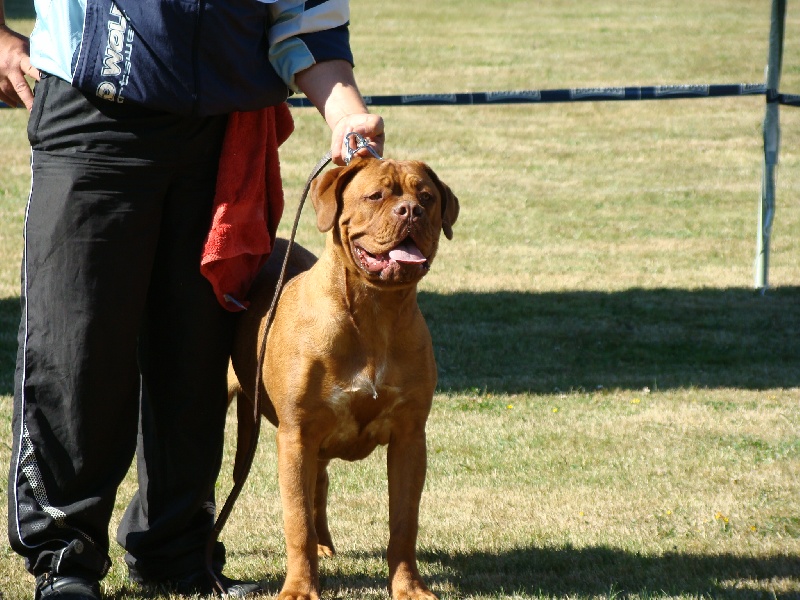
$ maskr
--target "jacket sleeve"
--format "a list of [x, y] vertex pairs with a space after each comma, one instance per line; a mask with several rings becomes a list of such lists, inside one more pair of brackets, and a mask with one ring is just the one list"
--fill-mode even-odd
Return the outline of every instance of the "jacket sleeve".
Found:
[[293, 91], [298, 92], [295, 82], [295, 74], [319, 62], [330, 60], [341, 59], [353, 64], [353, 58], [349, 42], [349, 0], [278, 0], [269, 4], [271, 25], [268, 32], [269, 46], [269, 59], [276, 72]]

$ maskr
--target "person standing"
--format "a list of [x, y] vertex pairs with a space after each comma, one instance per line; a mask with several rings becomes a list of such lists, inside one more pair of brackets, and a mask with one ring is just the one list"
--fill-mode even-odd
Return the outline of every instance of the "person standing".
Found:
[[[214, 486], [221, 465], [226, 411], [226, 376], [234, 316], [219, 304], [208, 281], [200, 274], [200, 254], [209, 228], [220, 151], [229, 113], [280, 104], [292, 91], [305, 93], [330, 126], [333, 161], [341, 165], [344, 135], [355, 130], [381, 155], [384, 142], [383, 119], [368, 112], [355, 81], [348, 35], [348, 0], [115, 0], [36, 0], [37, 20], [29, 41], [6, 26], [4, 5], [0, 0], [0, 101], [29, 109], [32, 181], [26, 213], [21, 281], [21, 316], [12, 426], [13, 445], [9, 476], [9, 541], [36, 579], [34, 599], [99, 600], [102, 596], [99, 583], [110, 568], [108, 528], [118, 488], [136, 455], [139, 487], [119, 525], [116, 539], [123, 547], [130, 580], [142, 586], [184, 594], [213, 592], [204, 564], [205, 545], [215, 518]], [[258, 583], [232, 580], [222, 575], [226, 549], [219, 542], [214, 549], [214, 569], [232, 597], [260, 591]], [[24, 76], [37, 81], [33, 93]]]

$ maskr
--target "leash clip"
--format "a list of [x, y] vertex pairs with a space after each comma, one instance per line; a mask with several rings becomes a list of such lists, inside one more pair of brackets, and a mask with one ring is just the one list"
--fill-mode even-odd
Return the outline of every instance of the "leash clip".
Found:
[[[376, 158], [380, 160], [384, 159], [369, 145], [369, 140], [356, 132], [351, 132], [346, 134], [343, 141], [343, 158], [345, 165], [349, 165], [354, 155], [361, 149], [365, 148]], [[351, 146], [350, 138], [356, 137], [355, 147]]]

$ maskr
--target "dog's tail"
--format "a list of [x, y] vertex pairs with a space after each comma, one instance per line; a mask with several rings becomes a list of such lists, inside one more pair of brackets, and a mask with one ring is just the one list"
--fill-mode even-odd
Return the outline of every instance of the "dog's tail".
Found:
[[229, 364], [228, 373], [228, 405], [235, 400], [237, 411], [237, 438], [233, 472], [233, 479], [235, 483], [243, 476], [245, 457], [251, 445], [255, 429], [253, 403], [244, 391], [234, 371], [232, 364]]
[[227, 377], [227, 381], [228, 391], [227, 395], [228, 399], [228, 405], [230, 405], [243, 389], [233, 368], [232, 362], [229, 362]]

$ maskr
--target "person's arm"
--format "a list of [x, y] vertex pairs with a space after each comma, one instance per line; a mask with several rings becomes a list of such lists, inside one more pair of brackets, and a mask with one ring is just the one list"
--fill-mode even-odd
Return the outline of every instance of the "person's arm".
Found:
[[[328, 0], [312, 3], [304, 3], [297, 0], [278, 0], [268, 5], [272, 23], [268, 30], [271, 62], [276, 71], [292, 91], [304, 93], [324, 117], [332, 132], [331, 150], [333, 161], [342, 165], [342, 143], [345, 135], [352, 131], [370, 139], [371, 148], [382, 155], [384, 143], [384, 125], [381, 117], [370, 114], [357, 87], [353, 73], [353, 58], [349, 42], [349, 0]], [[364, 148], [360, 154], [369, 154]], [[308, 10], [305, 4], [313, 5]]]
[[9, 29], [5, 21], [4, 1], [0, 0], [0, 101], [13, 107], [24, 106], [31, 111], [33, 100], [33, 93], [25, 78], [26, 74], [37, 80], [40, 76], [38, 70], [30, 64], [29, 48], [28, 39]]
[[[377, 115], [370, 114], [358, 89], [351, 64], [343, 60], [333, 60], [317, 63], [296, 74], [295, 81], [297, 86], [318, 109], [328, 124], [332, 132], [331, 150], [333, 159], [336, 164], [343, 164], [342, 151], [344, 138], [347, 133], [355, 132], [370, 140], [370, 145], [379, 155], [383, 154], [385, 137], [383, 119]], [[365, 155], [369, 152], [364, 148], [359, 154]]]

